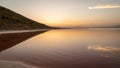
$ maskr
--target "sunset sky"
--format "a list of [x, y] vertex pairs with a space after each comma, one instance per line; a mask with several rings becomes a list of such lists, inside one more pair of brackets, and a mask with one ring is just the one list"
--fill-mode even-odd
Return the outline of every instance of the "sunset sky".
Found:
[[107, 26], [116, 25], [120, 25], [120, 0], [0, 0], [0, 6], [3, 6], [12, 10], [27, 17], [50, 26], [55, 26], [70, 27], [87, 26]]

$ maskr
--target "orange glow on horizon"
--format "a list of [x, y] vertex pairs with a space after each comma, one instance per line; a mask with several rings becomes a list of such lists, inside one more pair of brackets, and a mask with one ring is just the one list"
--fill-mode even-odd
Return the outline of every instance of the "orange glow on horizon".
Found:
[[36, 20], [41, 23], [45, 24], [49, 26], [62, 27], [71, 27], [82, 26], [86, 26], [90, 24], [86, 23], [88, 21], [83, 21], [75, 20], [72, 18], [68, 18], [70, 19], [66, 18], [68, 19], [62, 17], [62, 16], [57, 15], [59, 16], [55, 15], [56, 16], [52, 15], [50, 16], [45, 17], [47, 18], [37, 18]]

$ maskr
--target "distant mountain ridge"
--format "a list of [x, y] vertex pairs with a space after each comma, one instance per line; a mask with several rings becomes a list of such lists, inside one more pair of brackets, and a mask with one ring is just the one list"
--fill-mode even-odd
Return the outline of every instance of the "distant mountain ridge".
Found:
[[120, 28], [120, 25], [116, 25], [116, 26], [113, 27], [115, 28]]
[[0, 7], [0, 30], [19, 30], [32, 29], [46, 29], [51, 28], [49, 26], [42, 24], [27, 18], [9, 9], [5, 8], [1, 6]]

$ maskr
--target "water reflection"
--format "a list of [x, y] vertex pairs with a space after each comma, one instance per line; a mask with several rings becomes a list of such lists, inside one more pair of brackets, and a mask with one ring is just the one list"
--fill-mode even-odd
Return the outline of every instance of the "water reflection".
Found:
[[16, 33], [10, 33], [0, 34], [0, 52], [11, 47], [16, 45], [17, 44], [22, 42], [36, 35], [47, 31], [39, 31], [37, 32], [30, 32]]
[[[17, 61], [22, 62], [29, 65], [38, 67], [39, 68], [120, 68], [120, 49], [119, 51], [120, 45], [119, 41], [120, 39], [120, 30], [97, 30], [85, 29], [81, 29], [79, 30], [52, 30], [39, 35], [33, 37], [15, 46], [0, 53], [0, 60]], [[101, 56], [113, 56], [115, 57], [106, 58]]]
[[103, 45], [105, 46], [97, 45], [90, 45], [88, 48], [88, 49], [98, 51], [120, 51], [120, 48], [118, 47], [109, 46]]
[[89, 48], [87, 49], [92, 50], [100, 53], [97, 53], [102, 57], [109, 58], [114, 57], [115, 58], [119, 58], [120, 56], [118, 53], [120, 52], [120, 47], [115, 46], [117, 47], [114, 46], [111, 46], [107, 45], [109, 46], [105, 45], [91, 45], [87, 47]]

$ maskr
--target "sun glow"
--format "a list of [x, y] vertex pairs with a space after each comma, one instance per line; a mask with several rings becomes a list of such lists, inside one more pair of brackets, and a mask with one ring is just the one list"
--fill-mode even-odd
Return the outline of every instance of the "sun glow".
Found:
[[42, 16], [43, 22], [47, 23], [49, 25], [54, 25], [64, 23], [62, 22], [67, 19], [65, 17], [67, 16], [65, 12], [55, 10], [53, 11], [54, 10], [51, 11], [47, 12], [49, 11], [43, 12]]
[[48, 15], [45, 19], [46, 22], [49, 23], [59, 23], [63, 20], [62, 16], [58, 15]]

